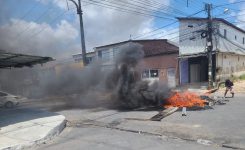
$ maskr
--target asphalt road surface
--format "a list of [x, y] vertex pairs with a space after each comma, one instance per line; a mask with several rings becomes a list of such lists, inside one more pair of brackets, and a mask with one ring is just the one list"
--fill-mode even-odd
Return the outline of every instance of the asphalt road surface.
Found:
[[121, 111], [103, 108], [89, 108], [91, 109], [80, 108], [70, 109], [70, 108], [55, 110], [52, 104], [52, 109], [49, 109], [47, 104], [42, 108], [55, 111], [66, 116], [68, 123], [64, 131], [54, 139], [49, 142], [40, 145], [34, 148], [37, 149], [46, 149], [51, 150], [58, 149], [62, 150], [69, 149], [89, 149], [98, 150], [119, 149], [167, 149], [172, 150], [176, 149], [189, 150], [194, 150], [198, 149], [202, 150], [223, 149], [245, 149], [245, 121], [244, 117], [245, 111], [244, 107], [245, 105], [245, 95], [237, 95], [232, 99], [227, 99], [226, 104], [214, 106], [214, 109], [193, 111], [187, 111], [187, 117], [181, 117], [181, 112], [177, 112], [165, 118], [160, 122], [147, 121], [127, 120], [129, 118], [136, 118], [147, 119], [158, 113], [154, 110], [144, 111]]

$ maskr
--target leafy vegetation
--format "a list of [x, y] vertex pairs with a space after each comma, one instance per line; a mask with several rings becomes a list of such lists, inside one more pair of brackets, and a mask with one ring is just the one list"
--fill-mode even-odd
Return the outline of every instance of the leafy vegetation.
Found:
[[239, 77], [240, 80], [245, 80], [245, 74], [244, 74], [240, 76]]

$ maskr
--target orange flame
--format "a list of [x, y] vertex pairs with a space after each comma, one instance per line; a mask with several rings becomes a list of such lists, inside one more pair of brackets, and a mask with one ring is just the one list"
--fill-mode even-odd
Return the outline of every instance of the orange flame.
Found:
[[165, 104], [164, 106], [165, 108], [174, 107], [190, 107], [197, 106], [204, 107], [206, 101], [201, 99], [200, 96], [199, 96], [196, 94], [188, 92], [184, 92], [180, 93], [178, 92], [173, 93], [168, 99], [167, 99]]

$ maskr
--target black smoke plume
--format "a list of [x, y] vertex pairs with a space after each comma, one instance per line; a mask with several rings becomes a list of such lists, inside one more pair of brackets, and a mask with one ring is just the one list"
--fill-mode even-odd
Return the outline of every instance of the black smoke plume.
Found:
[[[144, 59], [144, 52], [141, 45], [129, 42], [129, 43], [124, 45], [119, 48], [119, 53], [115, 60], [113, 69], [109, 71], [104, 69], [100, 62], [96, 62], [82, 69], [76, 69], [67, 67], [61, 71], [58, 75], [47, 70], [38, 68], [19, 70], [18, 71], [12, 70], [5, 72], [3, 70], [1, 75], [8, 77], [8, 80], [2, 80], [2, 89], [6, 89], [16, 94], [21, 89], [27, 89], [30, 97], [48, 99], [49, 102], [61, 101], [65, 103], [66, 106], [73, 107], [96, 107], [104, 105], [108, 106], [108, 104], [115, 106], [121, 106], [129, 108], [134, 108], [143, 106], [160, 105], [162, 99], [167, 96], [168, 90], [167, 86], [158, 83], [150, 84], [146, 81], [141, 81], [141, 71], [138, 63]], [[25, 79], [26, 75], [29, 79], [36, 80], [27, 86], [29, 87], [24, 86], [26, 81]], [[48, 97], [55, 97], [55, 98], [51, 99]], [[17, 94], [25, 94], [20, 92]], [[57, 98], [57, 96], [61, 97], [63, 98]]]

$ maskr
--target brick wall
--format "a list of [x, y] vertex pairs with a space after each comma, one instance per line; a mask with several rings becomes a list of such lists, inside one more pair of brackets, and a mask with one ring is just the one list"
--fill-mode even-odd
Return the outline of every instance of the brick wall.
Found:
[[174, 53], [176, 54], [169, 54], [154, 56], [150, 57], [146, 57], [139, 63], [138, 67], [143, 71], [145, 69], [159, 69], [159, 80], [162, 81], [167, 81], [167, 69], [170, 68], [175, 68], [176, 79], [176, 83], [178, 83], [178, 53]]

